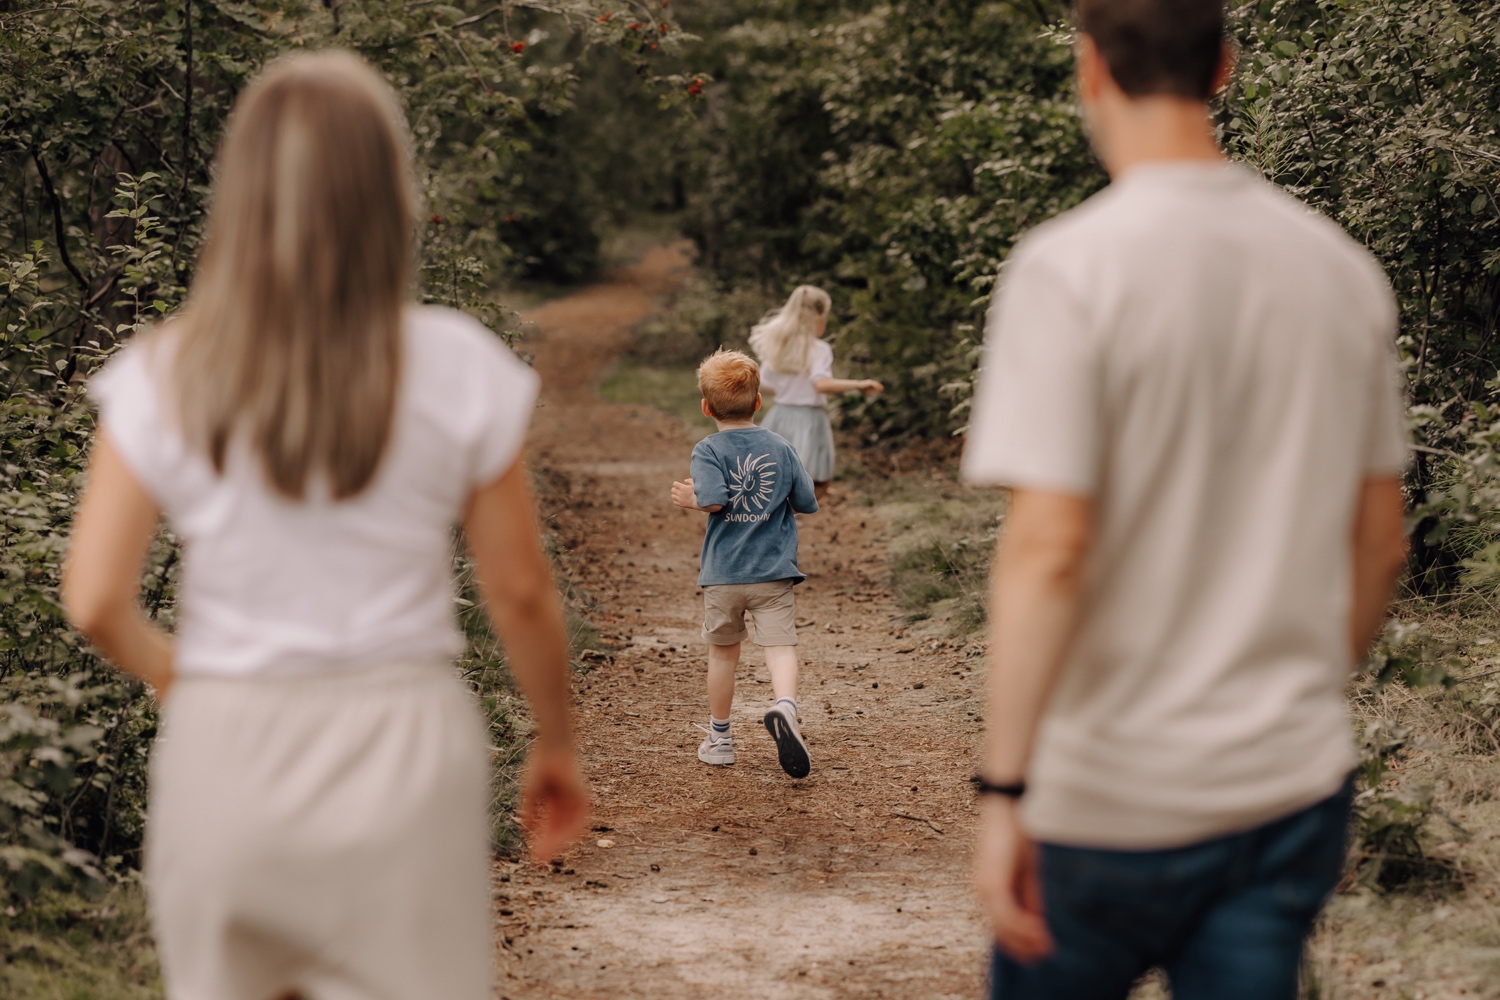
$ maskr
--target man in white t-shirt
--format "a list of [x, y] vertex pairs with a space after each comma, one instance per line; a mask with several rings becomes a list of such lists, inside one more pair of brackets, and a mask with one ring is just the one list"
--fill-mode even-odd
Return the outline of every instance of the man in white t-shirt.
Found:
[[993, 997], [1086, 1000], [1126, 997], [1135, 979], [1155, 965], [1167, 970], [1175, 1000], [1293, 999], [1304, 937], [1340, 873], [1355, 757], [1342, 689], [1381, 624], [1405, 551], [1400, 476], [1407, 460], [1391, 292], [1374, 258], [1328, 220], [1221, 154], [1206, 106], [1230, 67], [1221, 0], [1078, 0], [1078, 85], [1092, 140], [1114, 183], [1094, 199], [1031, 232], [1012, 253], [994, 303], [963, 468], [968, 481], [1007, 485], [1013, 492], [992, 584], [992, 648], [976, 881], [995, 934]]

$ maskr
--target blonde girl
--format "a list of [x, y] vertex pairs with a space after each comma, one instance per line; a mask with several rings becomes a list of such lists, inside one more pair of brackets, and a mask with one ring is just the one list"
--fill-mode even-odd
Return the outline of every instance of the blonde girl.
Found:
[[792, 444], [814, 484], [817, 498], [822, 499], [834, 472], [834, 447], [830, 422], [825, 408], [826, 394], [859, 391], [871, 396], [883, 391], [883, 385], [874, 379], [854, 380], [832, 377], [833, 349], [822, 339], [832, 301], [826, 292], [811, 285], [798, 286], [780, 309], [768, 315], [752, 329], [749, 341], [762, 366], [761, 387], [775, 395], [775, 404], [763, 421], [763, 427], [778, 434]]
[[[366, 63], [346, 53], [295, 56], [272, 66], [238, 99], [218, 160], [206, 244], [181, 316], [124, 348], [92, 382], [100, 423], [63, 581], [63, 602], [72, 620], [112, 662], [151, 685], [162, 703], [162, 729], [152, 755], [145, 874], [167, 988], [171, 1000], [271, 1000], [289, 997], [489, 1000], [492, 953], [486, 808], [489, 752], [477, 706], [450, 666], [462, 643], [453, 618], [452, 527], [461, 523], [489, 611], [538, 722], [523, 789], [522, 817], [537, 855], [550, 857], [581, 833], [588, 801], [571, 740], [564, 622], [537, 531], [520, 452], [538, 380], [491, 333], [462, 314], [410, 303], [415, 204], [403, 121], [392, 91]], [[141, 613], [137, 599], [143, 561], [164, 512], [185, 549], [176, 630], [169, 635]]]

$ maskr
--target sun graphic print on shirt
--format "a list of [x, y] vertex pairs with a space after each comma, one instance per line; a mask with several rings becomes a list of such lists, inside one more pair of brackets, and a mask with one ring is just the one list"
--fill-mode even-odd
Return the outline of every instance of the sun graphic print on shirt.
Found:
[[774, 491], [777, 465], [767, 454], [759, 456], [740, 456], [736, 459], [735, 468], [730, 474], [731, 507], [754, 513], [764, 509]]

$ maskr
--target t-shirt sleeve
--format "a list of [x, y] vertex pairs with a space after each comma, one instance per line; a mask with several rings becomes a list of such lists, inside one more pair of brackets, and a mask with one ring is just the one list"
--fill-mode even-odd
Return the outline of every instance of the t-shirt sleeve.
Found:
[[789, 447], [786, 450], [786, 459], [793, 470], [793, 481], [790, 499], [793, 511], [797, 513], [808, 514], [817, 512], [819, 507], [813, 482], [794, 450]]
[[693, 481], [696, 502], [701, 507], [722, 506], [728, 504], [730, 498], [728, 486], [721, 466], [704, 443], [700, 442], [693, 450], [690, 470]]
[[540, 383], [537, 373], [521, 361], [487, 328], [484, 332], [484, 347], [473, 359], [479, 383], [476, 388], [481, 400], [482, 417], [473, 450], [472, 486], [479, 488], [492, 484], [511, 469], [521, 452], [528, 430]]
[[1101, 418], [1098, 362], [1083, 312], [1053, 267], [1018, 252], [1000, 285], [987, 319], [985, 345], [961, 469], [966, 481], [1089, 495], [1096, 489]]
[[819, 380], [833, 377], [833, 354], [831, 346], [822, 340], [817, 340], [813, 343], [810, 359], [810, 366], [809, 379], [814, 383]]
[[1401, 475], [1409, 462], [1409, 446], [1402, 378], [1394, 345], [1397, 322], [1397, 311], [1392, 294], [1387, 286], [1384, 292], [1384, 312], [1380, 332], [1382, 343], [1370, 378], [1371, 406], [1363, 459], [1365, 473], [1370, 476]]
[[98, 408], [98, 425], [137, 480], [158, 504], [162, 503], [167, 481], [167, 467], [171, 458], [166, 452], [169, 436], [162, 418], [166, 406], [152, 364], [158, 360], [150, 342], [144, 340], [127, 345], [89, 380], [87, 392]]

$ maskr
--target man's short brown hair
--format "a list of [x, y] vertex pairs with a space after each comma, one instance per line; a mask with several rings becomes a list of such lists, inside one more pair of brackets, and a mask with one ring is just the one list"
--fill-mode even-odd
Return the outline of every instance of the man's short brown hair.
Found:
[[1112, 77], [1126, 94], [1135, 97], [1166, 95], [1205, 101], [1211, 96], [1227, 30], [1223, 0], [1074, 0], [1078, 30], [1090, 37], [1108, 66]]
[[722, 420], [743, 420], [752, 417], [756, 411], [756, 402], [760, 387], [760, 377], [758, 363], [742, 352], [720, 349], [703, 361], [697, 371], [698, 384], [703, 397], [716, 418]]

